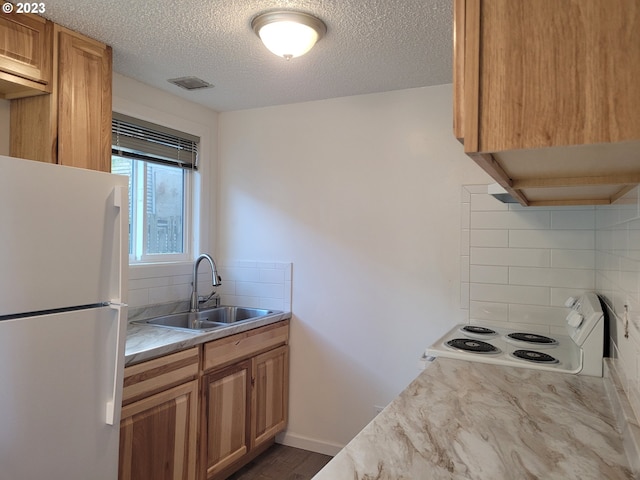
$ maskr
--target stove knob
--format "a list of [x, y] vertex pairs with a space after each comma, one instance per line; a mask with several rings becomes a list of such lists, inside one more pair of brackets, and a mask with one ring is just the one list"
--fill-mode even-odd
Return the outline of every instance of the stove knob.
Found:
[[573, 297], [569, 297], [565, 302], [565, 306], [569, 308], [571, 308], [576, 304], [577, 300], [577, 299]]
[[579, 328], [582, 323], [584, 319], [583, 315], [575, 311], [571, 311], [573, 312], [570, 312], [566, 319], [569, 325], [574, 328]]

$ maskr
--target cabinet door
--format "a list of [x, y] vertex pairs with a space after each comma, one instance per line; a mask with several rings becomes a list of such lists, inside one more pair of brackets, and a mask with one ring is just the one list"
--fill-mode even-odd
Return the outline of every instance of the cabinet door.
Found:
[[203, 427], [206, 432], [206, 438], [201, 453], [201, 457], [206, 459], [206, 476], [211, 477], [239, 459], [248, 452], [249, 444], [249, 427], [248, 420], [249, 410], [250, 374], [251, 362], [247, 360], [206, 376], [203, 390], [205, 398], [204, 403]]
[[253, 358], [254, 390], [252, 397], [252, 448], [256, 447], [265, 441], [270, 439], [286, 427], [288, 416], [288, 384], [289, 364], [288, 360], [289, 346], [282, 346]]
[[111, 73], [111, 48], [100, 43], [66, 30], [60, 30], [58, 34], [58, 108], [57, 163], [64, 165], [111, 172], [111, 130], [112, 108]]
[[196, 480], [197, 410], [198, 382], [194, 380], [190, 382], [160, 393], [123, 407], [120, 436], [120, 453], [119, 480]]
[[464, 15], [465, 30], [464, 63], [464, 143], [466, 152], [496, 152], [509, 150], [628, 141], [640, 139], [640, 90], [636, 87], [640, 76], [640, 11], [637, 0], [591, 0], [569, 1], [543, 0], [467, 0]]
[[52, 23], [43, 18], [29, 14], [18, 14], [14, 12], [0, 15], [0, 81], [0, 93], [3, 98], [10, 99], [31, 95], [35, 95], [51, 91], [52, 61]]

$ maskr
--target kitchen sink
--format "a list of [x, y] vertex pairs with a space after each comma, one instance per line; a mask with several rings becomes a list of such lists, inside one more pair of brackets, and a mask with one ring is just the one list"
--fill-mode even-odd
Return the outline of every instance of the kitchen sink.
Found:
[[199, 331], [209, 331], [225, 327], [234, 324], [265, 318], [271, 315], [279, 314], [283, 312], [273, 310], [231, 306], [223, 306], [194, 312], [189, 312], [179, 313], [131, 322], [137, 324], [157, 326], [182, 330]]

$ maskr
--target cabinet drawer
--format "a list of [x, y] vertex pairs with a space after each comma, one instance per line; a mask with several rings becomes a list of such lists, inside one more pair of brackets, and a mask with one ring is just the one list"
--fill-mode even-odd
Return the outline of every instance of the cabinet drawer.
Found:
[[270, 325], [234, 335], [218, 340], [207, 343], [204, 347], [204, 357], [203, 368], [205, 371], [227, 365], [236, 361], [252, 356], [280, 345], [288, 343], [289, 320]]
[[124, 377], [123, 406], [139, 399], [191, 380], [197, 378], [199, 369], [199, 350], [197, 346], [189, 349], [125, 368]]

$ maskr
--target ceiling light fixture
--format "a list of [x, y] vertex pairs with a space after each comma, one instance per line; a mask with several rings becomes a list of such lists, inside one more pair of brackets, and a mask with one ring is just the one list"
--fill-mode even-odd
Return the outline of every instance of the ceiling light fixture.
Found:
[[273, 11], [256, 16], [251, 23], [252, 28], [269, 50], [275, 54], [289, 60], [307, 53], [326, 32], [326, 25], [318, 18], [302, 12], [288, 11]]

